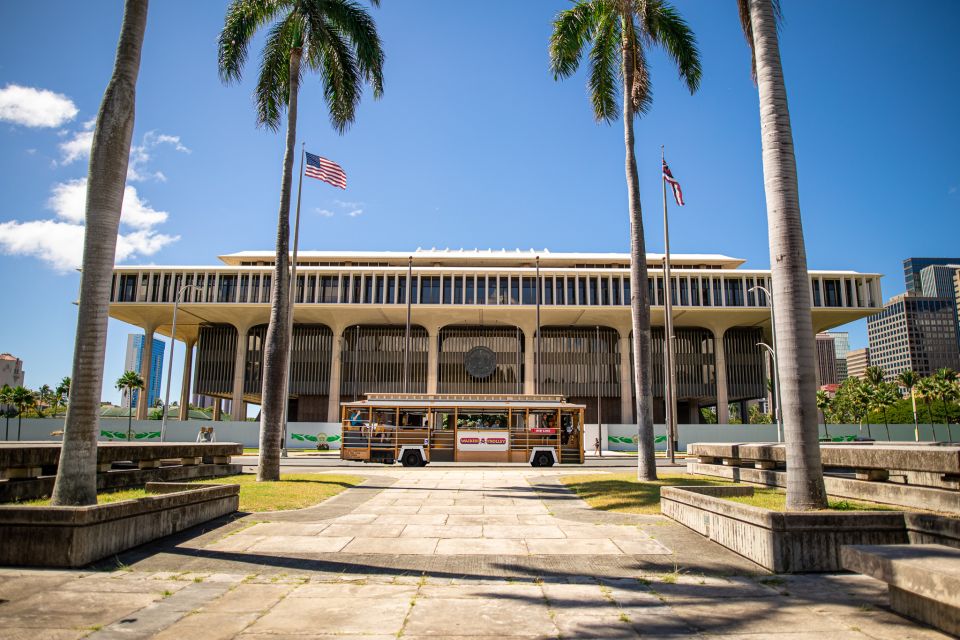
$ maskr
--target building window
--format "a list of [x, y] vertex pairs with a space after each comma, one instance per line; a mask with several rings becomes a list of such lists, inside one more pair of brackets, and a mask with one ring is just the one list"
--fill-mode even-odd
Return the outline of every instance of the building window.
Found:
[[320, 281], [319, 302], [327, 304], [338, 302], [338, 276], [321, 276]]
[[428, 277], [421, 277], [421, 287], [420, 304], [440, 304], [441, 286], [441, 278], [438, 276], [430, 276]]
[[710, 287], [710, 279], [707, 277], [703, 277], [700, 279], [701, 299], [701, 306], [711, 306]]
[[689, 304], [688, 291], [688, 283], [685, 277], [679, 278], [680, 294], [680, 304], [685, 306]]
[[475, 276], [469, 275], [465, 277], [465, 295], [464, 304], [475, 304], [475, 284], [476, 280]]
[[224, 303], [233, 302], [235, 291], [237, 275], [220, 275], [219, 282], [217, 302]]
[[613, 293], [613, 300], [612, 304], [618, 306], [622, 304], [622, 287], [620, 278], [614, 278], [613, 281], [612, 291]]
[[522, 280], [522, 304], [527, 305], [532, 305], [536, 304], [535, 278], [529, 277], [524, 277]]
[[579, 297], [578, 299], [579, 305], [584, 306], [589, 304], [587, 290], [588, 286], [587, 282], [587, 278], [581, 276], [577, 279], [578, 281], [578, 291]]
[[744, 306], [744, 301], [743, 282], [739, 279], [724, 279], [725, 299], [726, 306]]
[[566, 305], [576, 305], [576, 281], [574, 277], [566, 277], [566, 299], [567, 297]]
[[516, 305], [520, 303], [520, 278], [516, 276], [510, 278], [511, 291], [510, 304]]
[[385, 282], [385, 278], [382, 274], [377, 276], [375, 276], [376, 280], [375, 289], [375, 304], [384, 304]]
[[700, 306], [700, 293], [699, 286], [697, 278], [691, 278], [690, 281], [691, 305], [694, 306]]
[[610, 304], [609, 289], [609, 280], [605, 277], [602, 276], [598, 278], [600, 294], [600, 299], [599, 301], [601, 305], [607, 306]]

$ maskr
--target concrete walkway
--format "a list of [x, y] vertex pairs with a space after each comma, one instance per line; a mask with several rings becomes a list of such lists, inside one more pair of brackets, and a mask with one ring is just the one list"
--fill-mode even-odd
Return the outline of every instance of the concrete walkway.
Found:
[[254, 515], [213, 523], [129, 552], [93, 570], [80, 572], [0, 570], [0, 638], [334, 638], [633, 638], [640, 637], [757, 638], [942, 638], [947, 637], [891, 613], [887, 605], [884, 584], [857, 575], [771, 576], [752, 563], [659, 516], [636, 516], [593, 511], [556, 481], [571, 470], [418, 468], [366, 467], [367, 482], [318, 506], [298, 511]]

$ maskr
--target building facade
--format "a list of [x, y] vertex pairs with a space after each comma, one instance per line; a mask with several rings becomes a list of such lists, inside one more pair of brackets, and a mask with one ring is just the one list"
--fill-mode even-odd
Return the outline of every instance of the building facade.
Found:
[[[373, 392], [453, 393], [556, 393], [588, 406], [588, 421], [610, 423], [634, 422], [629, 258], [628, 254], [477, 250], [418, 250], [414, 252], [301, 252], [298, 257], [290, 388], [290, 420], [337, 421], [339, 403]], [[243, 252], [219, 257], [223, 265], [210, 267], [136, 266], [115, 268], [110, 316], [144, 328], [147, 334], [169, 335], [174, 295], [186, 285], [194, 287], [180, 306], [176, 339], [186, 342], [183, 399], [191, 392], [231, 400], [234, 420], [246, 415], [245, 403], [260, 404], [263, 356], [274, 273], [272, 252]], [[717, 407], [719, 420], [727, 421], [729, 404], [763, 398], [768, 374], [758, 342], [770, 340], [768, 299], [755, 285], [771, 287], [769, 270], [742, 269], [743, 260], [720, 255], [673, 255], [671, 283], [664, 283], [661, 255], [648, 254], [648, 288], [652, 309], [652, 372], [656, 419], [663, 420], [663, 303], [668, 292], [673, 300], [680, 422], [698, 422], [702, 407]], [[820, 331], [874, 314], [881, 306], [879, 275], [842, 271], [810, 271], [814, 329]], [[494, 354], [497, 366], [488, 375], [476, 376], [467, 365], [471, 351], [482, 347]], [[405, 330], [409, 295], [412, 328], [408, 339]]]
[[837, 361], [833, 334], [822, 332], [816, 335], [816, 340], [818, 371], [818, 380], [819, 386], [838, 384], [837, 365]]
[[[163, 357], [166, 344], [161, 340], [152, 338], [152, 348], [147, 356], [150, 360], [149, 369], [144, 376], [144, 367], [143, 363], [145, 338], [145, 334], [128, 334], [125, 358], [125, 371], [137, 371], [144, 380], [147, 399], [146, 407], [154, 407], [161, 396], [161, 384], [163, 373]], [[129, 396], [125, 392], [120, 400], [122, 408], [139, 407], [140, 390], [133, 389]]]
[[870, 353], [870, 365], [880, 367], [884, 370], [886, 380], [892, 382], [901, 371], [912, 370], [922, 376], [930, 376], [940, 368], [960, 369], [960, 349], [957, 337], [957, 317], [953, 299], [927, 297], [907, 293], [892, 297], [884, 307], [883, 311], [868, 318], [867, 324]]
[[842, 383], [848, 376], [847, 356], [850, 350], [849, 345], [849, 332], [827, 332], [833, 339], [835, 352], [836, 364], [837, 384]]
[[955, 298], [955, 294], [954, 277], [958, 269], [960, 269], [960, 264], [941, 265], [937, 264], [923, 268], [920, 273], [921, 281], [921, 294], [926, 297], [932, 297]]
[[13, 388], [19, 386], [23, 386], [25, 377], [22, 360], [8, 353], [2, 353], [0, 356], [0, 387], [7, 385]]
[[919, 294], [923, 293], [923, 286], [921, 273], [924, 268], [935, 265], [941, 265], [960, 264], [960, 258], [936, 258], [910, 257], [903, 261], [904, 268], [905, 286], [907, 292]]
[[865, 377], [865, 371], [871, 365], [870, 358], [870, 348], [863, 348], [849, 351], [847, 357], [847, 369], [848, 377], [861, 379], [862, 381]]

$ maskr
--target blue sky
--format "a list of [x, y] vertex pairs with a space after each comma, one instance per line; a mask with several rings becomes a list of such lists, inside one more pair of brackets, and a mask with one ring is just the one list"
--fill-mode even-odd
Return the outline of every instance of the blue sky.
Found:
[[[627, 251], [628, 245], [621, 123], [598, 125], [592, 119], [583, 75], [556, 83], [548, 70], [547, 46], [552, 17], [570, 4], [563, 0], [463, 2], [386, 0], [375, 15], [386, 48], [386, 91], [382, 100], [365, 99], [354, 126], [341, 137], [330, 128], [317, 78], [308, 76], [301, 94], [300, 137], [310, 150], [339, 161], [349, 174], [350, 188], [345, 193], [311, 180], [304, 186], [302, 246], [307, 249], [409, 249], [422, 247], [547, 247], [554, 251]], [[786, 17], [781, 43], [795, 137], [809, 265], [883, 273], [884, 298], [903, 291], [902, 258], [913, 255], [960, 254], [960, 134], [957, 123], [960, 3], [945, 0], [909, 6], [893, 1], [783, 0]], [[23, 111], [0, 110], [0, 225], [0, 255], [5, 311], [0, 318], [0, 349], [24, 358], [28, 387], [51, 384], [70, 373], [79, 276], [69, 267], [79, 254], [75, 240], [86, 160], [82, 155], [86, 123], [94, 118], [112, 66], [122, 2], [86, 2], [0, 3], [0, 90], [13, 85], [56, 93], [5, 94]], [[253, 50], [244, 83], [225, 88], [216, 77], [216, 42], [226, 3], [165, 0], [151, 3], [138, 90], [135, 179], [129, 185], [124, 263], [213, 264], [217, 255], [246, 249], [272, 249], [284, 137], [255, 127], [251, 93], [259, 49]], [[701, 90], [690, 97], [661, 53], [653, 54], [654, 107], [637, 125], [637, 148], [649, 251], [661, 251], [659, 148], [664, 143], [673, 172], [682, 183], [688, 206], [674, 214], [671, 231], [673, 251], [722, 253], [745, 258], [751, 268], [769, 266], [756, 93], [733, 1], [676, 0], [698, 37], [705, 67]], [[127, 325], [111, 321], [103, 398], [119, 400], [111, 384], [122, 372]], [[865, 323], [850, 324], [853, 347], [866, 346]]]

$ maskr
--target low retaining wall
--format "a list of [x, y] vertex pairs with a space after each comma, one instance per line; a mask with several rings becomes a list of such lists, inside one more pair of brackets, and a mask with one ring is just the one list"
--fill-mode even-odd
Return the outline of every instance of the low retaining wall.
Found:
[[664, 487], [661, 491], [661, 511], [668, 517], [774, 572], [825, 572], [841, 570], [840, 549], [842, 545], [863, 544], [898, 544], [909, 542], [903, 514], [899, 512], [818, 512], [812, 513], [778, 512], [726, 500], [721, 497], [753, 495], [753, 487], [743, 485], [728, 487]]
[[82, 567], [120, 552], [236, 511], [239, 504], [239, 485], [198, 485], [182, 483], [148, 483], [146, 490], [157, 495], [109, 504], [80, 507], [48, 507], [0, 506], [0, 566]]

